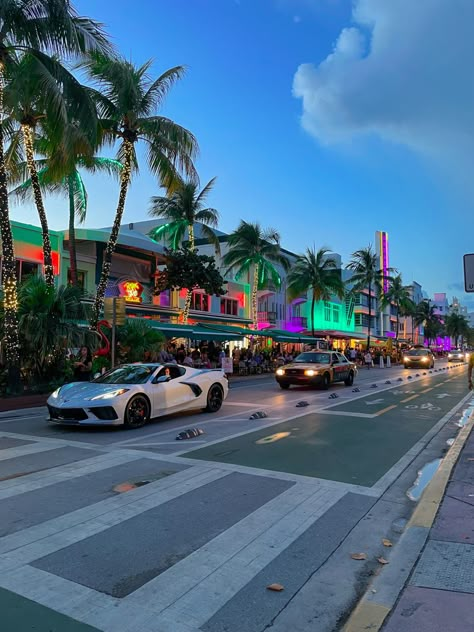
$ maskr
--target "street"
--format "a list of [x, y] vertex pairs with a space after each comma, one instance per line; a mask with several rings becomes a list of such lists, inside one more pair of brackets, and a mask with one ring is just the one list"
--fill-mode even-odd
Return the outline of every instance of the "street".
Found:
[[[385, 537], [395, 544], [416, 504], [407, 495], [422, 467], [445, 454], [468, 397], [466, 366], [438, 361], [434, 370], [361, 368], [352, 388], [338, 383], [326, 391], [295, 387], [282, 392], [271, 375], [230, 378], [231, 391], [219, 414], [195, 413], [166, 417], [137, 430], [63, 427], [48, 424], [45, 408], [18, 410], [0, 414], [0, 610], [6, 615], [1, 630], [152, 632], [310, 632], [338, 631], [379, 566], [378, 556], [390, 560], [391, 549], [382, 545]], [[192, 440], [176, 441], [177, 433], [189, 428], [200, 428], [205, 432]], [[248, 419], [257, 411], [266, 412], [266, 418]], [[366, 559], [352, 560], [353, 553], [365, 553]], [[283, 590], [266, 589], [276, 582]]]

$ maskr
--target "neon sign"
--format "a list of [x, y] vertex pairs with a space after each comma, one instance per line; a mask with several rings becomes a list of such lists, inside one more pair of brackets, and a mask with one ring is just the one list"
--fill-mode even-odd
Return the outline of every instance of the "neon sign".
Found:
[[126, 302], [133, 303], [142, 303], [142, 294], [144, 289], [141, 283], [137, 281], [126, 281], [119, 284], [120, 295], [125, 298]]

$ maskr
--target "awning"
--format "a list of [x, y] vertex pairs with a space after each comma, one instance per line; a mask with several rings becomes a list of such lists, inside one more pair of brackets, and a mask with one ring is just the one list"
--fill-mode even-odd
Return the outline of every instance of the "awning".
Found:
[[269, 329], [258, 330], [260, 335], [272, 338], [276, 342], [292, 342], [296, 344], [302, 343], [303, 344], [314, 344], [321, 340], [321, 338], [317, 338], [294, 332], [289, 332], [285, 330]]
[[234, 336], [234, 335], [241, 336], [256, 336], [260, 335], [259, 331], [239, 326], [223, 325], [219, 324], [203, 323], [199, 322], [196, 326], [198, 326], [203, 329], [209, 329], [214, 331], [219, 332], [225, 333]]
[[188, 325], [173, 323], [168, 323], [150, 320], [148, 321], [150, 325], [163, 333], [168, 338], [187, 338], [193, 340], [219, 341], [242, 340], [242, 336], [238, 334], [230, 334], [200, 325]]

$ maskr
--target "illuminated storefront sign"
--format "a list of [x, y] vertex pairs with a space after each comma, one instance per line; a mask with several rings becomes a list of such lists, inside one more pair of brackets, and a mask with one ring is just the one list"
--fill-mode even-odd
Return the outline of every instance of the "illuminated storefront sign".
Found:
[[141, 283], [137, 281], [126, 281], [120, 283], [119, 286], [120, 295], [125, 297], [126, 302], [133, 303], [142, 303], [142, 294], [144, 289]]

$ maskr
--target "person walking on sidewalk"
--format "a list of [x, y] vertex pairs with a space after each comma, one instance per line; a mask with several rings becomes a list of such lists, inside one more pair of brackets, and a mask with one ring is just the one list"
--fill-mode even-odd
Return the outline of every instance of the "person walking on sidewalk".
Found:
[[367, 369], [370, 369], [373, 361], [372, 356], [369, 350], [367, 350], [364, 356], [364, 361], [367, 367]]
[[474, 353], [470, 353], [469, 357], [468, 366], [468, 386], [469, 390], [473, 390], [472, 371], [473, 373], [474, 363]]

